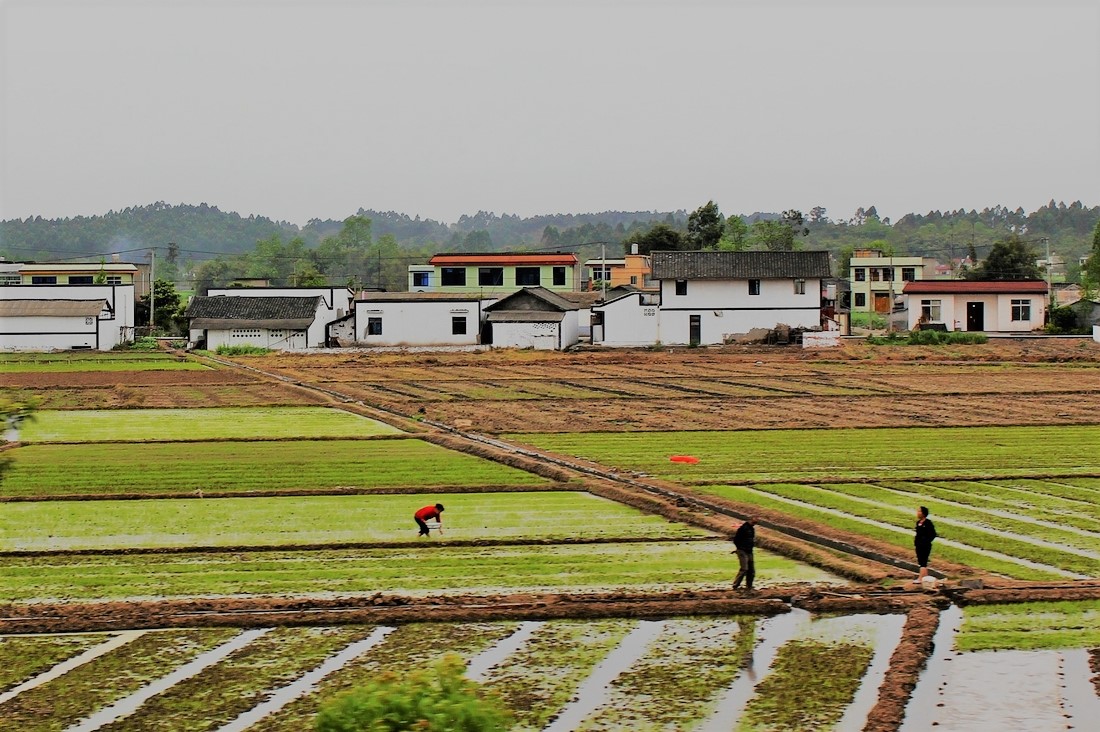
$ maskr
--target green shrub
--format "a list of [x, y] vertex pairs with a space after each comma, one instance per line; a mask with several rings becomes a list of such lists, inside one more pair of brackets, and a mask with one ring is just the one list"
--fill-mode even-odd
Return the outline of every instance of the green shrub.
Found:
[[354, 690], [323, 705], [315, 721], [316, 732], [397, 732], [405, 730], [416, 730], [424, 732], [502, 732], [510, 727], [510, 716], [497, 701], [479, 696], [477, 683], [464, 678], [462, 661], [452, 653], [428, 670], [414, 671], [404, 676], [388, 672], [382, 674], [368, 685]]
[[878, 330], [884, 330], [887, 326], [886, 316], [877, 313], [867, 312], [852, 312], [850, 315], [850, 324], [856, 327], [860, 327]]
[[219, 345], [215, 351], [217, 355], [228, 356], [264, 355], [270, 353], [271, 349], [248, 345], [235, 345], [231, 346], [223, 345]]
[[988, 342], [988, 336], [983, 333], [977, 332], [955, 331], [949, 332], [930, 330], [911, 331], [907, 337], [902, 337], [895, 333], [890, 333], [885, 336], [871, 336], [866, 340], [873, 345], [955, 345], [982, 344]]
[[151, 336], [137, 337], [132, 344], [120, 344], [112, 350], [148, 351], [155, 351], [159, 348], [157, 339]]

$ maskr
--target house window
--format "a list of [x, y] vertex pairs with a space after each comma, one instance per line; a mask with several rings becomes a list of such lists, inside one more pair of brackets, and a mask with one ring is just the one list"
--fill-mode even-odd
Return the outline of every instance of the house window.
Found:
[[31, 284], [36, 285], [50, 285], [57, 284], [57, 276], [46, 276], [36, 275], [31, 277]]
[[562, 287], [566, 285], [566, 267], [554, 267], [552, 273], [553, 278], [552, 281], [554, 286]]
[[902, 281], [906, 282], [910, 282], [915, 280], [915, 268], [911, 267], [903, 267], [901, 273], [901, 277]]
[[893, 281], [894, 277], [893, 278], [894, 272], [893, 268], [882, 268], [882, 281]]
[[478, 284], [481, 286], [493, 286], [498, 287], [503, 286], [503, 267], [483, 267], [478, 269]]
[[430, 287], [431, 272], [413, 272], [412, 278], [414, 287]]
[[255, 329], [239, 328], [237, 329], [231, 329], [230, 334], [230, 338], [243, 338], [248, 339], [259, 338], [261, 337], [261, 333], [260, 329]]
[[540, 277], [540, 267], [516, 267], [516, 286], [539, 286], [541, 282]]
[[799, 295], [804, 295], [806, 291], [806, 281], [803, 279], [794, 279], [794, 294]]
[[854, 269], [854, 280], [862, 282], [862, 281], [866, 281], [866, 269], [861, 267]]
[[942, 322], [941, 307], [941, 300], [936, 299], [934, 300], [921, 300], [921, 319], [926, 322]]
[[120, 285], [123, 283], [123, 279], [121, 275], [107, 275], [105, 280], [106, 284], [111, 285]]
[[382, 335], [382, 317], [368, 317], [367, 324], [366, 335], [370, 336], [373, 335]]
[[678, 296], [687, 296], [687, 280], [675, 280], [675, 294]]
[[868, 269], [870, 270], [871, 281], [879, 281], [881, 274], [881, 269], [873, 267]]
[[467, 318], [464, 316], [452, 316], [452, 335], [465, 335], [467, 332]]
[[1018, 322], [1031, 321], [1031, 299], [1011, 299], [1011, 320]]
[[18, 274], [0, 274], [0, 285], [8, 286], [9, 285], [21, 285], [21, 276]]
[[866, 308], [866, 293], [853, 293], [854, 299], [854, 307], [859, 308]]
[[441, 270], [441, 282], [442, 286], [466, 286], [466, 267], [443, 267]]
[[71, 285], [87, 285], [94, 284], [94, 277], [90, 275], [70, 275], [67, 282]]
[[630, 279], [630, 284], [633, 285], [637, 285], [638, 277], [636, 276], [631, 276]]
[[758, 279], [748, 279], [748, 291], [749, 295], [760, 295], [761, 289], [761, 281]]

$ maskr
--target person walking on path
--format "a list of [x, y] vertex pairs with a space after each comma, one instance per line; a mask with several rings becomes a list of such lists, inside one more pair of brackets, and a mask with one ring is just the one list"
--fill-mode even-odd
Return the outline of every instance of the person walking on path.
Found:
[[739, 589], [744, 579], [747, 592], [752, 592], [755, 575], [754, 558], [753, 553], [755, 537], [755, 518], [749, 517], [736, 531], [733, 540], [739, 563], [739, 571], [733, 583], [733, 589]]
[[415, 512], [414, 519], [419, 528], [419, 532], [418, 536], [430, 536], [429, 527], [426, 522], [435, 519], [438, 523], [438, 529], [442, 534], [442, 513], [445, 507], [440, 503], [426, 506]]
[[916, 516], [917, 520], [915, 528], [914, 545], [919, 571], [918, 577], [912, 583], [920, 583], [928, 574], [928, 564], [933, 542], [937, 535], [933, 522], [928, 517], [929, 511], [927, 507], [921, 505], [917, 510]]

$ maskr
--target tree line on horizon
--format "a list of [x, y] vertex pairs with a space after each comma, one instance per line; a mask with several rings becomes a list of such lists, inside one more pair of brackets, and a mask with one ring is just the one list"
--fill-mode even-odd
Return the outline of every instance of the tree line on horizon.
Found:
[[619, 256], [635, 245], [643, 253], [657, 249], [785, 250], [824, 249], [832, 253], [836, 275], [846, 276], [848, 260], [856, 248], [875, 248], [893, 255], [927, 256], [948, 263], [986, 260], [999, 242], [1018, 246], [1017, 259], [1045, 255], [1046, 245], [1066, 262], [1066, 281], [1080, 281], [1079, 258], [1093, 252], [1100, 225], [1100, 206], [1088, 207], [1077, 201], [1070, 204], [1052, 202], [1031, 213], [1005, 207], [906, 215], [895, 221], [879, 216], [874, 206], [861, 207], [850, 217], [832, 219], [825, 208], [725, 216], [712, 200], [691, 212], [611, 212], [523, 217], [482, 211], [449, 224], [399, 213], [362, 209], [343, 221], [312, 219], [304, 226], [253, 216], [245, 217], [207, 205], [171, 205], [161, 202], [96, 216], [59, 219], [28, 218], [0, 222], [0, 256], [12, 261], [102, 260], [116, 253], [125, 261], [142, 262], [155, 248], [158, 276], [177, 283], [180, 290], [201, 292], [240, 279], [262, 279], [279, 286], [336, 285], [404, 291], [408, 264], [422, 263], [439, 251], [574, 251], [583, 259]]

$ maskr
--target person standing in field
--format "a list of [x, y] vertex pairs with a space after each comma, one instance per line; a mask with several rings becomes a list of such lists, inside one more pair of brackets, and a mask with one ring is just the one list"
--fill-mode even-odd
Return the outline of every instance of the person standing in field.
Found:
[[445, 507], [440, 503], [426, 506], [415, 512], [414, 519], [419, 528], [419, 532], [418, 536], [430, 536], [429, 528], [426, 522], [435, 519], [438, 523], [438, 529], [442, 534], [442, 513]]
[[919, 583], [928, 575], [928, 564], [933, 542], [937, 535], [933, 522], [928, 518], [929, 510], [926, 506], [920, 506], [917, 510], [916, 516], [917, 520], [915, 528], [914, 545], [919, 571], [918, 577], [912, 582]]
[[753, 553], [755, 537], [755, 518], [750, 517], [736, 530], [733, 540], [739, 563], [739, 571], [733, 583], [733, 589], [739, 589], [744, 579], [747, 591], [753, 591], [753, 584], [755, 576], [754, 557]]

